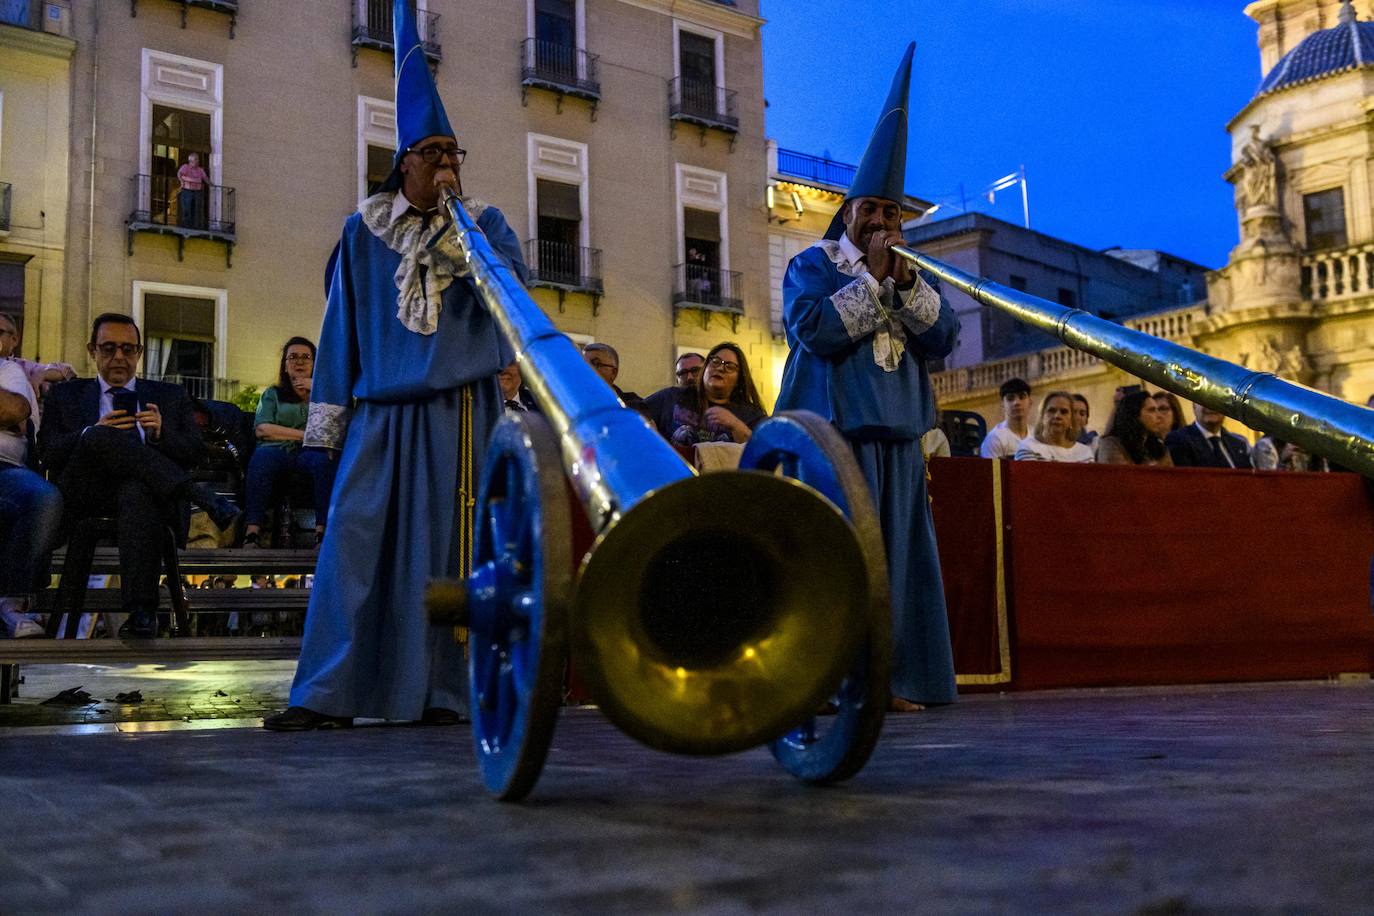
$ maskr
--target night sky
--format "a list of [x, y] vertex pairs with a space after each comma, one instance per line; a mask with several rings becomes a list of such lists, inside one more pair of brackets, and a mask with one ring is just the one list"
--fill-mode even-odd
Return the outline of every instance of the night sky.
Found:
[[[1162, 249], [1216, 269], [1238, 240], [1231, 186], [1220, 177], [1230, 163], [1230, 143], [1224, 125], [1247, 103], [1261, 79], [1256, 25], [1243, 14], [1240, 0], [762, 0], [768, 135], [783, 147], [857, 163], [907, 40], [917, 41], [912, 81], [907, 191], [926, 199], [958, 201], [960, 181], [970, 196], [1024, 163], [1028, 172], [1031, 227], [1094, 249], [1114, 246]], [[975, 206], [1009, 221], [1021, 222], [1020, 190], [1013, 188]]]

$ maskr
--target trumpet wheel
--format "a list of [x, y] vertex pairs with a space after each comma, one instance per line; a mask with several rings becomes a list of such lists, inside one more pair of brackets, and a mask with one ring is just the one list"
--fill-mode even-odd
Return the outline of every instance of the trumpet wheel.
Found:
[[773, 756], [786, 770], [805, 782], [825, 784], [843, 781], [863, 768], [879, 738], [889, 698], [891, 662], [891, 615], [886, 560], [880, 524], [861, 471], [845, 439], [823, 417], [807, 411], [784, 412], [758, 426], [743, 452], [739, 468], [781, 472], [812, 487], [836, 505], [853, 525], [864, 554], [870, 586], [866, 639], [833, 697], [834, 715], [813, 716], [770, 746]]
[[473, 566], [468, 589], [468, 675], [474, 743], [481, 775], [490, 792], [504, 800], [519, 800], [532, 789], [542, 769], [560, 706], [566, 654], [566, 629], [572, 588], [571, 521], [557, 441], [546, 420], [532, 413], [505, 416], [493, 432], [482, 474], [475, 520]]

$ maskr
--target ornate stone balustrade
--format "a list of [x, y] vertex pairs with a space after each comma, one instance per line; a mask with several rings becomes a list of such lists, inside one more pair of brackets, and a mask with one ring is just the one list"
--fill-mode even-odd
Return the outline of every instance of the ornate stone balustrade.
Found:
[[1303, 290], [1304, 298], [1319, 303], [1348, 299], [1371, 295], [1374, 290], [1374, 243], [1365, 243], [1339, 250], [1315, 252], [1304, 255], [1301, 260]]

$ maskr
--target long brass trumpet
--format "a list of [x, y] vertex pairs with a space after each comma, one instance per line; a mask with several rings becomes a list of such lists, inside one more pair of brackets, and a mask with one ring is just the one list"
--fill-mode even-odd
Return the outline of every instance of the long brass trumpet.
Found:
[[1253, 370], [1103, 319], [1080, 309], [1069, 308], [978, 277], [903, 245], [891, 250], [982, 304], [1008, 313], [1020, 321], [1051, 334], [1068, 346], [1090, 354], [1182, 397], [1218, 411], [1250, 427], [1280, 437], [1368, 477], [1374, 477], [1374, 412], [1267, 372]]
[[864, 636], [869, 590], [863, 550], [853, 528], [835, 505], [797, 481], [760, 471], [698, 476], [639, 414], [625, 408], [503, 265], [456, 196], [445, 199], [474, 287], [516, 352], [518, 366], [553, 432], [547, 457], [541, 458], [541, 421], [510, 417], [497, 427], [484, 480], [473, 575], [468, 583], [447, 583], [430, 590], [431, 615], [472, 627], [474, 721], [480, 759], [494, 760], [488, 784], [504, 797], [517, 797], [532, 780], [499, 765], [500, 755], [519, 743], [519, 716], [503, 714], [505, 678], [516, 686], [513, 702], [525, 700], [522, 685], [548, 673], [532, 674], [539, 641], [562, 641], [554, 612], [548, 549], [571, 537], [565, 522], [550, 521], [567, 498], [560, 478], [570, 481], [597, 535], [572, 591], [567, 637], [574, 666], [604, 713], [622, 730], [652, 747], [695, 755], [743, 750], [780, 737], [806, 719], [842, 680]]

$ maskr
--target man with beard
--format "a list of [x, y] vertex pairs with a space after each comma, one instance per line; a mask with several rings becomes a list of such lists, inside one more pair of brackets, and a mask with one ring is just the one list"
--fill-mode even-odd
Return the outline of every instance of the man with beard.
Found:
[[823, 239], [791, 260], [784, 281], [784, 323], [790, 349], [776, 408], [812, 410], [834, 423], [851, 445], [878, 507], [888, 556], [893, 606], [893, 645], [892, 709], [902, 712], [954, 701], [956, 694], [951, 645], [919, 438], [937, 422], [926, 361], [950, 354], [958, 338], [958, 320], [931, 277], [921, 276], [889, 249], [904, 242], [900, 231], [906, 159], [907, 101], [913, 44], [903, 58], [884, 109], [845, 200]]

